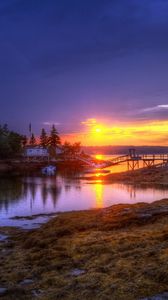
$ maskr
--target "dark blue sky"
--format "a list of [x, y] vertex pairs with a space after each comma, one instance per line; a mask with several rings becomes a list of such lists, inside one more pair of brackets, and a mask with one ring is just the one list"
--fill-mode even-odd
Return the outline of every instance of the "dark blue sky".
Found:
[[88, 0], [82, 1], [76, 0], [0, 0], [0, 7], [0, 123], [6, 122], [14, 129], [26, 132], [30, 120], [36, 134], [44, 123], [58, 123], [58, 130], [63, 133], [77, 132], [81, 130], [80, 123], [88, 118], [105, 119], [112, 123], [129, 121], [136, 122], [140, 120], [168, 120], [168, 60], [168, 0]]

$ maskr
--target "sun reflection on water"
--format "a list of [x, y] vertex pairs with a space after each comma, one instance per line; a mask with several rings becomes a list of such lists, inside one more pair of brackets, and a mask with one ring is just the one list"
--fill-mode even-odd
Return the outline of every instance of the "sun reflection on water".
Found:
[[103, 206], [103, 197], [104, 189], [103, 185], [102, 180], [96, 180], [95, 184], [94, 184], [93, 188], [95, 192], [96, 208], [102, 208]]

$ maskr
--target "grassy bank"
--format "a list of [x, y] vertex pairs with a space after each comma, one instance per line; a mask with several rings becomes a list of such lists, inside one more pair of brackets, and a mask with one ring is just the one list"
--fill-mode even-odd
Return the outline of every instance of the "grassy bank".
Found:
[[86, 179], [90, 180], [94, 180], [101, 179], [104, 183], [120, 182], [128, 184], [146, 184], [150, 185], [151, 184], [155, 184], [168, 185], [168, 167], [161, 168], [151, 167], [149, 168], [133, 170], [135, 171], [129, 171], [117, 173], [111, 173], [107, 175], [100, 175], [99, 177], [95, 176], [91, 176]]
[[39, 229], [26, 232], [5, 228], [1, 228], [1, 232], [11, 235], [10, 241], [1, 243], [1, 266], [0, 270], [1, 286], [7, 288], [6, 293], [1, 299], [39, 299], [46, 300], [65, 299], [69, 300], [80, 299], [97, 299], [132, 300], [159, 293], [167, 290], [168, 280], [168, 200], [162, 200], [151, 204], [117, 205], [104, 209], [76, 212], [61, 213]]

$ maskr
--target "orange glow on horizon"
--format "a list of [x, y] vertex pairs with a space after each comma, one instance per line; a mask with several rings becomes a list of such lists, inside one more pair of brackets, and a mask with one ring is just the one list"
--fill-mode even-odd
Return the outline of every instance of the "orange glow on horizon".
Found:
[[168, 121], [143, 121], [129, 123], [127, 122], [123, 122], [116, 124], [117, 123], [111, 124], [109, 121], [108, 123], [104, 121], [100, 122], [93, 118], [94, 119], [89, 119], [81, 123], [82, 127], [80, 131], [75, 134], [64, 135], [62, 140], [67, 140], [70, 142], [81, 141], [82, 145], [91, 146], [116, 145], [132, 145], [137, 146], [154, 145], [163, 146], [168, 145]]

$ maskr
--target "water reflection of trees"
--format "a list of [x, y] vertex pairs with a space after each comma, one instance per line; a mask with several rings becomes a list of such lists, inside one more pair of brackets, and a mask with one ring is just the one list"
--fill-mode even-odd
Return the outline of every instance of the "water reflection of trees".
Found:
[[30, 207], [32, 208], [34, 203], [39, 200], [39, 196], [44, 207], [46, 205], [49, 200], [51, 200], [53, 205], [53, 207], [55, 207], [58, 199], [61, 192], [62, 187], [60, 183], [59, 182], [58, 183], [56, 178], [23, 178], [17, 177], [15, 178], [1, 178], [0, 181], [0, 212], [3, 208], [7, 211], [10, 206], [16, 205], [25, 200], [29, 199], [30, 201]]
[[48, 182], [43, 179], [41, 187], [41, 197], [43, 202], [43, 206], [45, 206], [46, 205], [49, 198], [51, 198], [52, 202], [54, 207], [56, 207], [56, 204], [61, 192], [62, 188], [60, 184], [55, 180], [54, 181], [52, 180]]
[[41, 178], [28, 178], [24, 180], [25, 193], [26, 191], [27, 193], [26, 198], [30, 197], [34, 202], [39, 196], [39, 194], [43, 204], [43, 206], [47, 206], [46, 205], [50, 198], [51, 200], [54, 208], [60, 195], [62, 187], [60, 183], [58, 181], [57, 183], [57, 178], [54, 177], [50, 178], [43, 177]]
[[72, 188], [80, 191], [81, 189], [81, 181], [78, 179], [68, 178], [64, 178], [64, 187], [66, 192], [69, 192]]
[[76, 167], [72, 167], [72, 166], [71, 164], [71, 168], [63, 168], [59, 170], [59, 174], [62, 178], [66, 179], [70, 179], [72, 180], [80, 177], [83, 173], [81, 169], [82, 168]]
[[117, 184], [118, 189], [126, 191], [129, 195], [131, 200], [132, 199], [136, 199], [137, 195], [137, 193], [141, 192], [145, 192], [150, 190], [153, 191], [167, 192], [168, 190], [168, 186], [166, 186], [159, 184], [141, 184], [123, 184], [119, 183], [121, 184]]
[[[59, 198], [63, 187], [67, 195], [71, 190], [81, 190], [83, 183], [81, 180], [68, 177], [58, 176], [56, 177], [28, 177], [22, 178], [18, 177], [6, 178], [0, 178], [0, 211], [4, 209], [7, 211], [9, 207], [20, 205], [21, 201], [24, 208], [24, 200], [26, 206], [26, 200], [30, 201], [30, 209], [32, 209], [35, 204], [40, 206], [44, 206], [50, 205], [51, 209], [56, 207]], [[137, 185], [123, 184], [114, 184], [114, 188], [118, 192], [122, 190], [125, 191], [130, 195], [130, 199], [136, 199], [136, 193], [140, 192], [144, 192], [147, 190], [151, 192], [156, 191], [165, 191], [167, 194], [168, 188], [167, 186], [153, 185]], [[99, 179], [96, 185], [93, 185], [96, 195], [96, 201], [97, 207], [103, 207], [103, 194], [105, 191], [104, 187]]]
[[22, 193], [23, 191], [22, 186], [22, 182], [21, 178], [17, 177], [15, 178], [0, 178], [0, 209], [1, 211], [4, 207], [6, 211], [7, 210], [8, 210], [9, 205], [12, 204], [12, 205], [16, 203], [21, 200]]
[[0, 210], [4, 209], [8, 211], [9, 206], [19, 205], [19, 202], [22, 202], [24, 207], [24, 201], [29, 200], [30, 202], [30, 209], [32, 209], [35, 204], [35, 202], [40, 201], [44, 207], [51, 201], [53, 206], [55, 208], [59, 197], [61, 193], [63, 185], [67, 193], [71, 188], [75, 188], [76, 190], [80, 190], [81, 188], [80, 180], [61, 176], [56, 177], [50, 177], [52, 178], [44, 177], [28, 177], [22, 178], [20, 177], [0, 179]]

